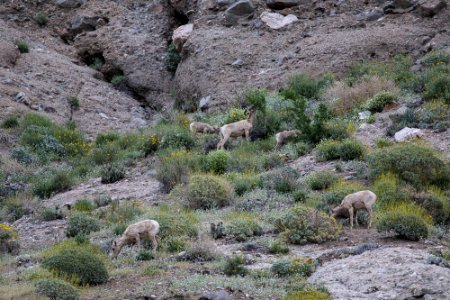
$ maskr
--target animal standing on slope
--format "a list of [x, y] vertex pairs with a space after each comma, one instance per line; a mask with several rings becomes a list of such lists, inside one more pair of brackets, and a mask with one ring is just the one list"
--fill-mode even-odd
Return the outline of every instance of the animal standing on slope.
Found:
[[256, 109], [252, 106], [248, 111], [248, 117], [247, 119], [224, 125], [224, 126], [220, 127], [220, 137], [221, 139], [217, 145], [217, 150], [224, 149], [225, 144], [230, 137], [234, 138], [246, 136], [244, 137], [250, 142], [250, 133], [253, 127], [253, 124], [255, 120], [256, 113]]
[[279, 150], [283, 144], [284, 145], [288, 140], [299, 137], [301, 133], [301, 131], [297, 130], [290, 130], [288, 131], [284, 131], [280, 132], [275, 135], [276, 139], [276, 150]]
[[356, 225], [359, 226], [357, 221], [356, 214], [357, 210], [364, 208], [368, 211], [368, 229], [370, 229], [372, 221], [372, 205], [376, 202], [377, 197], [374, 193], [368, 190], [364, 190], [351, 194], [347, 195], [342, 201], [340, 205], [335, 208], [331, 211], [331, 217], [345, 216], [349, 215], [350, 219], [350, 228], [353, 229], [353, 218], [355, 217], [356, 221]]
[[120, 252], [123, 246], [131, 244], [136, 243], [139, 248], [141, 245], [141, 240], [146, 238], [151, 239], [154, 251], [156, 251], [157, 247], [156, 235], [159, 233], [160, 226], [158, 222], [154, 220], [143, 220], [128, 226], [122, 236], [114, 241], [112, 245], [112, 257], [115, 258]]
[[193, 134], [197, 133], [201, 133], [205, 134], [210, 133], [218, 133], [220, 129], [209, 124], [200, 122], [193, 122], [191, 123], [190, 124], [190, 130]]

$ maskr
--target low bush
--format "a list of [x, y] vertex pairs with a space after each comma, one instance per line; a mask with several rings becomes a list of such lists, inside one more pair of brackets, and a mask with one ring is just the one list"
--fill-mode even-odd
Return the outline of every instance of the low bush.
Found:
[[273, 264], [270, 271], [279, 276], [298, 275], [304, 277], [309, 277], [315, 270], [315, 265], [314, 261], [310, 258], [302, 257], [298, 257], [291, 261], [289, 260], [284, 260], [278, 261]]
[[208, 153], [206, 157], [207, 165], [207, 171], [210, 171], [216, 174], [222, 174], [226, 172], [229, 160], [230, 160], [230, 156], [228, 152], [224, 150], [216, 150], [218, 151], [213, 151]]
[[233, 256], [226, 258], [223, 268], [223, 272], [228, 276], [237, 276], [235, 275], [243, 276], [247, 275], [249, 272], [247, 268], [245, 266], [245, 260], [243, 256]]
[[96, 285], [106, 283], [108, 279], [108, 272], [103, 262], [92, 253], [85, 250], [75, 249], [66, 249], [52, 256], [45, 258], [42, 263], [43, 267], [55, 273], [59, 277], [71, 280], [80, 285]]
[[236, 240], [241, 242], [246, 240], [250, 237], [257, 236], [261, 235], [263, 232], [262, 228], [255, 216], [251, 214], [247, 213], [240, 213], [235, 215], [230, 222], [226, 224], [225, 229], [225, 234], [228, 236], [234, 237]]
[[266, 99], [267, 91], [266, 91], [262, 89], [249, 89], [251, 90], [247, 90], [244, 94], [245, 101], [252, 106], [258, 110], [265, 112], [266, 106]]
[[324, 213], [318, 211], [312, 208], [301, 205], [297, 205], [291, 209], [282, 217], [275, 221], [275, 227], [288, 242], [293, 244], [320, 243], [327, 241], [336, 239], [340, 233], [340, 229], [336, 222], [336, 220]]
[[285, 254], [289, 253], [289, 249], [287, 245], [284, 242], [280, 241], [274, 241], [270, 242], [268, 250], [270, 254]]
[[23, 198], [19, 196], [12, 196], [0, 202], [0, 221], [13, 222], [19, 219], [23, 216], [31, 213], [29, 206], [29, 201], [32, 200], [27, 197]]
[[238, 211], [264, 211], [283, 208], [291, 204], [292, 202], [291, 197], [287, 194], [280, 194], [273, 190], [260, 189], [258, 188], [246, 193], [239, 197], [235, 201], [235, 209]]
[[154, 255], [152, 251], [148, 250], [140, 250], [136, 256], [136, 260], [139, 261], [148, 261], [154, 259]]
[[78, 110], [80, 106], [79, 99], [77, 97], [71, 96], [73, 97], [69, 97], [68, 101], [70, 106], [72, 110]]
[[95, 143], [96, 146], [100, 146], [115, 142], [119, 140], [120, 138], [120, 134], [117, 132], [102, 132], [104, 133], [100, 133], [96, 136]]
[[184, 256], [180, 257], [181, 260], [187, 260], [193, 262], [201, 262], [212, 261], [216, 259], [218, 255], [215, 244], [211, 242], [203, 241], [198, 242], [192, 242], [188, 244], [186, 248], [186, 252]]
[[399, 176], [400, 179], [415, 186], [420, 187], [433, 184], [445, 189], [447, 188], [450, 182], [450, 172], [449, 167], [439, 156], [434, 150], [422, 145], [410, 143], [403, 143], [376, 150], [371, 153], [367, 156], [367, 160], [372, 178], [379, 177], [381, 174], [390, 172]]
[[161, 244], [162, 248], [171, 253], [178, 253], [185, 250], [186, 244], [187, 246], [188, 237], [184, 236], [173, 236], [165, 239]]
[[101, 216], [107, 224], [127, 224], [132, 221], [138, 216], [142, 215], [144, 213], [144, 209], [142, 203], [138, 201], [126, 201], [120, 202], [117, 200], [113, 201], [106, 211], [105, 211], [103, 216]]
[[230, 204], [233, 196], [233, 189], [229, 183], [224, 179], [216, 176], [208, 175], [195, 175], [190, 178], [190, 181], [187, 187], [187, 201], [186, 206], [193, 209], [203, 209], [220, 208]]
[[173, 72], [175, 72], [177, 68], [177, 67], [181, 60], [181, 58], [175, 47], [174, 43], [170, 43], [167, 49], [165, 59], [165, 65], [167, 70]]
[[178, 151], [174, 151], [165, 156], [162, 156], [157, 167], [157, 172], [156, 177], [162, 184], [162, 188], [164, 192], [170, 192], [176, 185], [187, 182], [189, 170], [190, 158], [190, 153], [184, 150], [180, 150]]
[[372, 112], [381, 112], [387, 104], [395, 102], [398, 98], [397, 95], [387, 91], [382, 91], [384, 92], [377, 93], [373, 98], [369, 99], [365, 106], [366, 109]]
[[286, 297], [282, 298], [282, 300], [332, 300], [332, 297], [326, 292], [317, 290], [307, 289], [308, 290], [301, 291], [297, 291], [289, 293]]
[[21, 164], [25, 165], [29, 165], [33, 163], [35, 160], [34, 156], [28, 152], [25, 148], [21, 147], [17, 147], [10, 151], [11, 157], [13, 157], [18, 162]]
[[316, 150], [316, 159], [319, 161], [325, 161], [337, 159], [350, 160], [362, 158], [364, 154], [364, 147], [359, 141], [351, 139], [346, 139], [342, 141], [330, 140], [324, 140], [317, 145]]
[[430, 128], [442, 130], [445, 130], [450, 127], [450, 118], [449, 120], [450, 112], [450, 105], [445, 103], [443, 99], [438, 100], [434, 100], [426, 103], [420, 108], [416, 114], [417, 118], [417, 127], [424, 128]]
[[91, 217], [85, 213], [77, 212], [70, 216], [67, 223], [66, 236], [70, 237], [74, 237], [80, 234], [88, 235], [89, 233], [97, 231], [100, 229], [98, 222], [95, 218]]
[[243, 120], [247, 119], [247, 116], [244, 109], [240, 108], [236, 108], [232, 107], [227, 112], [226, 119], [225, 117], [224, 123], [227, 124]]
[[99, 194], [93, 200], [97, 208], [103, 207], [108, 205], [112, 202], [112, 198], [109, 196], [105, 194]]
[[48, 17], [46, 13], [44, 12], [38, 12], [34, 18], [39, 27], [43, 27], [47, 25], [48, 21]]
[[117, 163], [114, 163], [110, 164], [104, 165], [100, 172], [101, 176], [101, 183], [106, 184], [114, 183], [115, 182], [119, 181], [125, 177], [125, 169], [122, 164]]
[[299, 174], [294, 168], [286, 167], [261, 176], [262, 184], [266, 189], [271, 189], [276, 191], [279, 193], [288, 193], [296, 189], [297, 185], [296, 181], [299, 176]]
[[116, 87], [117, 87], [126, 82], [126, 76], [122, 74], [117, 74], [112, 76], [110, 83]]
[[415, 203], [426, 209], [427, 213], [431, 215], [435, 224], [443, 224], [450, 221], [450, 203], [448, 198], [445, 193], [441, 190], [435, 187], [429, 187], [426, 192], [421, 192], [416, 194], [412, 197]]
[[33, 184], [32, 190], [33, 194], [43, 199], [48, 198], [57, 193], [63, 192], [69, 190], [74, 183], [72, 178], [70, 174], [66, 171], [62, 170], [58, 170], [52, 174], [46, 175], [45, 176], [36, 178], [36, 180]]
[[11, 116], [2, 121], [2, 122], [0, 126], [2, 128], [8, 129], [15, 128], [19, 126], [19, 123], [16, 116]]
[[377, 196], [377, 200], [376, 205], [383, 207], [383, 206], [400, 202], [408, 199], [409, 196], [406, 190], [402, 187], [400, 182], [398, 176], [392, 173], [386, 173], [388, 174], [383, 174], [374, 181], [372, 185], [371, 189]]
[[325, 124], [326, 138], [334, 140], [340, 140], [338, 141], [344, 140], [350, 138], [354, 131], [355, 131], [355, 127], [352, 122], [344, 120], [334, 119], [326, 122]]
[[378, 232], [395, 232], [398, 237], [404, 239], [416, 241], [422, 238], [428, 238], [428, 228], [432, 220], [430, 216], [426, 214], [425, 209], [410, 203], [401, 203], [399, 204], [391, 205], [378, 212], [377, 216], [376, 227]]
[[306, 178], [306, 181], [312, 190], [320, 190], [325, 189], [329, 187], [338, 181], [339, 177], [334, 172], [327, 170], [323, 170], [325, 171], [320, 171], [313, 173]]
[[82, 212], [90, 212], [94, 210], [96, 208], [93, 202], [87, 199], [78, 199], [75, 203], [73, 207], [74, 210]]
[[19, 237], [17, 230], [10, 226], [6, 224], [1, 224], [0, 222], [0, 257], [2, 253], [7, 253], [15, 256], [19, 254], [20, 245], [18, 241], [18, 237]]
[[450, 62], [450, 57], [448, 53], [444, 51], [437, 50], [433, 50], [420, 59], [420, 63], [425, 66], [429, 67], [438, 65], [442, 65], [449, 64]]
[[42, 208], [38, 213], [38, 218], [44, 221], [50, 221], [64, 218], [64, 215], [59, 209], [55, 208]]
[[184, 149], [188, 150], [192, 149], [195, 145], [195, 141], [189, 129], [177, 126], [172, 125], [156, 128], [158, 136], [161, 136], [160, 146], [161, 148], [180, 149]]
[[302, 203], [306, 201], [308, 193], [306, 191], [302, 190], [297, 190], [292, 193], [292, 197], [295, 203], [296, 202], [302, 202]]
[[332, 83], [333, 79], [332, 74], [327, 73], [317, 78], [313, 78], [305, 74], [296, 75], [290, 78], [288, 82], [288, 89], [291, 89], [297, 96], [301, 96], [310, 99], [318, 99], [321, 92], [324, 88]]
[[257, 175], [251, 174], [245, 174], [234, 172], [232, 173], [226, 173], [225, 178], [233, 185], [234, 189], [236, 195], [241, 196], [247, 192], [248, 192], [258, 187], [262, 186], [261, 178]]
[[17, 40], [15, 43], [15, 44], [18, 48], [21, 54], [22, 53], [29, 53], [30, 49], [30, 48], [27, 42], [23, 40]]
[[442, 99], [448, 104], [450, 104], [450, 66], [446, 65], [440, 65], [438, 64], [425, 71], [424, 76], [423, 74], [424, 89], [423, 93], [425, 100], [430, 101], [428, 100]]
[[47, 297], [53, 300], [79, 300], [79, 292], [73, 286], [69, 284], [64, 281], [56, 279], [47, 279], [36, 282], [36, 287], [35, 291], [38, 295]]

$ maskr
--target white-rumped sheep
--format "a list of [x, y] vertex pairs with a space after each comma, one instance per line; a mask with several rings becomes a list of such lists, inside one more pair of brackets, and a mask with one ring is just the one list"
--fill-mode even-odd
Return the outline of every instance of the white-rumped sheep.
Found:
[[250, 138], [250, 133], [252, 129], [256, 114], [256, 108], [249, 108], [249, 115], [247, 119], [224, 125], [224, 126], [220, 127], [220, 131], [219, 131], [221, 139], [217, 145], [217, 150], [224, 149], [225, 144], [230, 137], [234, 138], [246, 136], [245, 137], [249, 142]]
[[160, 226], [158, 222], [154, 220], [143, 220], [128, 226], [122, 236], [114, 241], [112, 245], [112, 257], [115, 258], [120, 252], [123, 246], [131, 244], [136, 243], [139, 248], [141, 245], [141, 239], [147, 238], [151, 240], [153, 245], [153, 250], [156, 251], [157, 247], [156, 235], [159, 233]]
[[201, 133], [205, 134], [210, 133], [218, 133], [220, 129], [209, 124], [200, 122], [193, 122], [191, 123], [190, 124], [190, 131], [195, 134], [196, 133]]
[[364, 208], [368, 213], [368, 229], [370, 229], [372, 222], [372, 206], [378, 197], [372, 192], [368, 190], [364, 190], [345, 196], [340, 205], [334, 208], [331, 212], [331, 217], [345, 216], [346, 218], [347, 214], [350, 218], [350, 228], [353, 229], [353, 218], [355, 217], [357, 226], [358, 225], [359, 227], [356, 215], [357, 210]]
[[284, 131], [280, 132], [275, 135], [276, 139], [276, 150], [279, 150], [281, 147], [283, 145], [289, 141], [291, 139], [293, 139], [299, 137], [301, 133], [301, 131], [297, 130], [291, 130], [287, 131]]

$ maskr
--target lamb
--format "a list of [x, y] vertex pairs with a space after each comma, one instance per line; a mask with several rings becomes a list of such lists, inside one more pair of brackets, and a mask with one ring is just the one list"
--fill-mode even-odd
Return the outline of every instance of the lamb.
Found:
[[152, 240], [153, 248], [155, 252], [157, 248], [156, 236], [159, 232], [160, 226], [158, 222], [154, 220], [143, 220], [128, 226], [122, 236], [114, 241], [112, 245], [112, 257], [115, 258], [120, 252], [123, 246], [136, 242], [137, 246], [140, 247], [141, 243], [140, 242], [142, 238], [148, 238]]
[[301, 131], [297, 130], [290, 130], [288, 131], [284, 131], [280, 132], [275, 135], [276, 139], [276, 150], [278, 150], [282, 147], [281, 146], [285, 144], [289, 139], [296, 138], [301, 135]]
[[370, 229], [372, 222], [372, 206], [378, 197], [372, 192], [368, 190], [364, 190], [351, 194], [347, 195], [342, 201], [340, 205], [334, 208], [331, 212], [331, 217], [345, 216], [348, 214], [350, 218], [350, 228], [353, 229], [353, 218], [355, 217], [356, 221], [356, 225], [359, 226], [357, 221], [356, 214], [357, 210], [364, 208], [368, 211], [368, 229]]
[[255, 120], [256, 113], [256, 109], [252, 107], [249, 110], [249, 115], [247, 119], [224, 125], [220, 129], [220, 135], [221, 139], [217, 145], [217, 150], [224, 149], [225, 144], [230, 137], [235, 138], [243, 136], [250, 142], [250, 133], [253, 127], [253, 124]]
[[196, 133], [205, 133], [203, 134], [210, 133], [217, 133], [219, 132], [219, 128], [212, 126], [206, 123], [198, 122], [194, 122], [190, 123], [190, 131], [195, 134]]

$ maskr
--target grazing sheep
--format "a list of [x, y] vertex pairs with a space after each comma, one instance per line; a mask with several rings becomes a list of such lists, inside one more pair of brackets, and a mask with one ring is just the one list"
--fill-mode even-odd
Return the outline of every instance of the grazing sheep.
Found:
[[256, 114], [256, 109], [252, 107], [249, 110], [249, 115], [247, 119], [224, 125], [220, 129], [220, 135], [221, 139], [217, 146], [217, 150], [224, 149], [225, 144], [230, 137], [234, 138], [241, 137], [245, 136], [248, 141], [250, 140], [250, 133], [252, 129]]
[[204, 133], [202, 134], [211, 133], [217, 133], [219, 132], [219, 128], [212, 126], [206, 123], [198, 122], [192, 122], [190, 125], [190, 131], [195, 134], [196, 133]]
[[368, 211], [368, 229], [370, 229], [372, 221], [372, 206], [378, 197], [372, 192], [368, 190], [364, 190], [351, 194], [347, 195], [342, 201], [340, 205], [335, 208], [331, 211], [331, 217], [345, 216], [349, 215], [350, 219], [350, 228], [353, 229], [353, 218], [355, 217], [357, 226], [358, 224], [356, 214], [357, 210], [364, 208]]
[[284, 145], [288, 140], [299, 137], [301, 133], [301, 131], [297, 130], [290, 130], [288, 131], [284, 131], [280, 132], [275, 135], [276, 139], [276, 150], [279, 150], [283, 144]]
[[128, 226], [122, 236], [114, 241], [112, 245], [112, 257], [115, 258], [120, 252], [123, 246], [136, 242], [136, 243], [139, 248], [141, 244], [140, 242], [142, 238], [148, 238], [152, 240], [153, 248], [155, 252], [157, 248], [156, 236], [159, 232], [160, 226], [158, 222], [154, 220], [143, 220]]

